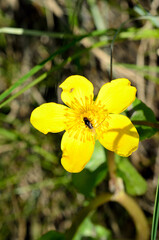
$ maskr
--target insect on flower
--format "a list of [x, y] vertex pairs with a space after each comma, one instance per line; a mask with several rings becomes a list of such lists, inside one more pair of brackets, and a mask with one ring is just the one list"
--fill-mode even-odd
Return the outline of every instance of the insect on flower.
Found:
[[86, 118], [88, 117], [84, 117], [83, 119], [86, 126], [88, 126], [88, 128], [93, 129], [93, 127], [90, 121], [88, 121], [90, 120]]
[[91, 82], [83, 76], [74, 75], [67, 78], [59, 87], [62, 88], [61, 98], [66, 105], [66, 106], [54, 103], [45, 103], [33, 110], [30, 120], [33, 126], [38, 130], [45, 134], [49, 132], [57, 133], [65, 130], [61, 143], [61, 148], [63, 152], [61, 163], [66, 170], [70, 172], [80, 172], [90, 159], [94, 150], [95, 140], [98, 139], [101, 144], [107, 149], [116, 153], [122, 156], [128, 156], [138, 148], [139, 136], [136, 129], [129, 119], [125, 116], [120, 114], [135, 100], [136, 92], [136, 88], [132, 86], [129, 80], [124, 78], [117, 79], [103, 85], [101, 88], [95, 101], [93, 99], [94, 96], [93, 91], [93, 86]]

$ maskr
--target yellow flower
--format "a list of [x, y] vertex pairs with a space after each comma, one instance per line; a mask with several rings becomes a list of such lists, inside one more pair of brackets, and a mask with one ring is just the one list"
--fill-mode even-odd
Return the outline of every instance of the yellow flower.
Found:
[[30, 121], [35, 128], [45, 134], [49, 132], [57, 133], [64, 130], [66, 131], [62, 137], [61, 148], [63, 152], [61, 163], [66, 170], [70, 172], [80, 172], [85, 166], [90, 159], [94, 149], [95, 140], [98, 139], [101, 144], [107, 149], [116, 153], [122, 156], [128, 156], [137, 149], [139, 141], [139, 136], [135, 127], [127, 117], [119, 114], [125, 110], [135, 99], [136, 92], [136, 88], [130, 85], [130, 81], [124, 78], [117, 79], [103, 85], [100, 90], [98, 95], [95, 101], [93, 101], [94, 94], [93, 93], [93, 84], [83, 76], [75, 75], [67, 78], [59, 87], [62, 88], [61, 98], [67, 106], [50, 102], [52, 103], [45, 103], [33, 110]]

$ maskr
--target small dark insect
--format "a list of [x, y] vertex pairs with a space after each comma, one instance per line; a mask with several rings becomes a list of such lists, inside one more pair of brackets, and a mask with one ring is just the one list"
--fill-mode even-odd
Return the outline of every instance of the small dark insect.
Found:
[[88, 119], [89, 118], [85, 117], [83, 119], [85, 124], [88, 128], [93, 129], [93, 127], [91, 123]]

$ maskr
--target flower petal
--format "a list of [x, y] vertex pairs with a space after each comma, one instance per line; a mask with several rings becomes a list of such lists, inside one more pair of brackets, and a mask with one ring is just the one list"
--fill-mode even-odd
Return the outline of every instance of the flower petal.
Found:
[[82, 171], [85, 166], [90, 159], [93, 153], [94, 149], [94, 139], [88, 139], [90, 140], [85, 139], [85, 141], [81, 141], [80, 138], [81, 137], [76, 138], [68, 134], [70, 133], [66, 132], [65, 132], [63, 136], [61, 144], [61, 148], [63, 152], [63, 156], [62, 157], [61, 162], [64, 168], [69, 172], [77, 173], [78, 172]]
[[138, 148], [139, 140], [139, 136], [136, 129], [129, 119], [125, 116], [118, 114], [110, 114], [108, 119], [107, 122], [107, 131], [102, 132], [102, 125], [98, 128], [96, 129], [97, 135], [97, 137], [101, 144], [107, 149], [111, 151], [113, 151], [119, 155], [124, 156], [129, 156], [134, 151]]
[[30, 119], [31, 124], [38, 130], [43, 133], [46, 134], [49, 132], [54, 132], [54, 133], [62, 131], [65, 129], [65, 122], [66, 120], [65, 115], [66, 111], [69, 111], [69, 108], [60, 104], [57, 104], [52, 102], [50, 103], [45, 103], [33, 110]]
[[89, 80], [82, 76], [78, 75], [74, 75], [69, 77], [59, 86], [59, 87], [63, 89], [62, 93], [61, 94], [61, 98], [64, 103], [74, 109], [79, 108], [79, 106], [86, 106], [86, 104], [90, 104], [92, 101], [94, 96], [93, 91], [93, 85]]
[[101, 104], [107, 109], [109, 113], [120, 113], [124, 111], [135, 99], [136, 93], [136, 88], [129, 85], [131, 84], [129, 80], [124, 78], [120, 78], [120, 79], [113, 80], [110, 82], [103, 85], [100, 90], [96, 100], [96, 104]]

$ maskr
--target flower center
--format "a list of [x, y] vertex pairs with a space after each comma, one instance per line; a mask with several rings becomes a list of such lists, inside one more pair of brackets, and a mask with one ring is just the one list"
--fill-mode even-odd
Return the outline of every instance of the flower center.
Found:
[[84, 141], [89, 140], [87, 141], [92, 141], [96, 138], [97, 132], [97, 131], [102, 133], [106, 131], [108, 127], [109, 123], [108, 125], [107, 119], [109, 119], [109, 115], [107, 110], [101, 105], [96, 106], [94, 103], [89, 103], [84, 107], [79, 104], [77, 104], [78, 108], [70, 109], [68, 107], [68, 110], [65, 115], [66, 119], [66, 129], [64, 130], [68, 131], [69, 135], [74, 138], [84, 142]]

